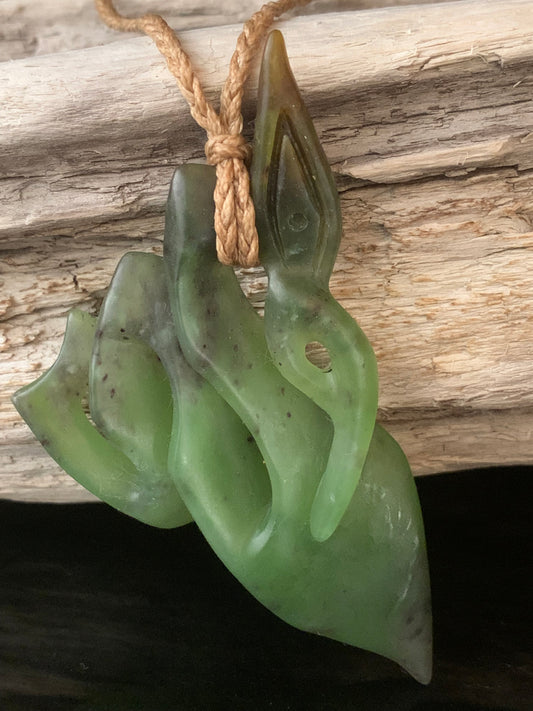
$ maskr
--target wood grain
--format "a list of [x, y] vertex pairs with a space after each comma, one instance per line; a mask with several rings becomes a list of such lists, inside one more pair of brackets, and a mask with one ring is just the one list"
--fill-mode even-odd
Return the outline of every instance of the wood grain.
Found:
[[[303, 16], [279, 23], [285, 34], [293, 68], [338, 181], [346, 231], [332, 281], [332, 292], [360, 323], [376, 349], [381, 377], [380, 417], [404, 446], [416, 474], [504, 463], [530, 463], [533, 459], [532, 279], [533, 215], [533, 16], [529, 0], [455, 2]], [[51, 365], [58, 350], [67, 311], [77, 305], [96, 313], [117, 260], [128, 249], [161, 252], [164, 201], [174, 166], [184, 161], [201, 159], [204, 136], [194, 124], [160, 56], [147, 38], [127, 37], [98, 46], [0, 63], [0, 270], [0, 496], [38, 500], [73, 500], [87, 496], [49, 461], [9, 403], [9, 394]], [[236, 25], [216, 29], [198, 28], [182, 35], [211, 97], [220, 89], [238, 31]], [[260, 269], [239, 273], [245, 291], [260, 310], [266, 282]], [[249, 83], [244, 106], [246, 133], [252, 135], [256, 75]]]
[[[0, 61], [4, 61], [89, 47], [116, 41], [119, 36], [103, 24], [99, 19], [92, 0], [49, 0], [39, 4], [32, 0], [2, 0], [0, 7]], [[152, 3], [142, 0], [124, 0], [115, 4], [119, 10], [129, 16], [137, 16], [148, 11], [156, 12], [164, 17], [173, 28], [180, 32], [201, 27], [212, 27], [234, 23], [243, 23], [263, 4], [257, 0], [181, 0], [156, 0]], [[345, 10], [355, 10], [412, 4], [412, 0], [315, 0], [310, 6], [297, 9], [297, 15], [303, 15]], [[430, 4], [444, 0], [418, 0], [418, 4]]]

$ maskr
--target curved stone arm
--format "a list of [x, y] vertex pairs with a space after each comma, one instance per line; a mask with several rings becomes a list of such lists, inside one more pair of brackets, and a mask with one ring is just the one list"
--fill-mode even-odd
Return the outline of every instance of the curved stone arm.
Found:
[[[265, 307], [265, 333], [274, 362], [285, 378], [307, 395], [330, 416], [334, 429], [334, 436], [326, 467], [316, 492], [311, 511], [311, 529], [316, 540], [325, 540], [334, 532], [347, 508], [361, 475], [370, 444], [377, 412], [378, 389], [377, 366], [373, 350], [359, 326], [331, 295], [328, 286], [341, 235], [341, 220], [338, 196], [330, 168], [290, 70], [282, 36], [274, 31], [268, 39], [261, 71], [252, 174], [252, 183], [261, 249], [261, 259], [267, 269], [269, 284]], [[307, 360], [305, 349], [310, 342], [320, 342], [329, 352], [331, 367], [326, 374]]]
[[[15, 406], [46, 450], [70, 476], [99, 498], [120, 511], [151, 525], [167, 528], [189, 523], [191, 518], [162, 462], [163, 455], [155, 451], [142, 453], [129, 445], [123, 452], [117, 445], [117, 438], [108, 439], [90, 422], [83, 404], [88, 398], [91, 354], [96, 333], [96, 347], [105, 349], [105, 337], [97, 330], [96, 319], [81, 311], [75, 310], [69, 313], [63, 345], [59, 355], [52, 367], [37, 380], [17, 391], [12, 398]], [[156, 379], [153, 372], [143, 372], [146, 362], [139, 358], [121, 360], [125, 350], [115, 345], [112, 350], [111, 362], [101, 362], [104, 372], [108, 364], [110, 376], [103, 384], [108, 387], [107, 398], [112, 406], [112, 416], [119, 429], [125, 417], [129, 419], [129, 430], [136, 421], [142, 440], [160, 441], [167, 450], [170, 432], [166, 417], [157, 422], [149, 417], [144, 418], [145, 410], [143, 405], [135, 411], [124, 412], [124, 407], [131, 405], [140, 394], [138, 384], [145, 378], [145, 389], [154, 389], [168, 398], [169, 388], [167, 379], [158, 372]], [[144, 465], [137, 468], [141, 457]], [[152, 360], [151, 367], [157, 369]]]
[[[211, 443], [219, 454], [209, 456], [196, 443], [194, 430], [184, 429], [174, 443], [176, 483], [201, 530], [229, 569], [262, 603], [292, 625], [377, 652], [397, 661], [419, 680], [427, 683], [431, 675], [431, 615], [428, 572], [422, 520], [415, 485], [407, 462], [398, 444], [381, 428], [376, 425], [359, 483], [334, 534], [321, 543], [312, 534], [310, 524], [311, 506], [331, 449], [332, 425], [328, 415], [284, 378], [274, 362], [263, 332], [263, 324], [244, 297], [232, 269], [218, 263], [214, 246], [213, 215], [214, 168], [188, 164], [175, 173], [167, 205], [164, 255], [168, 274], [170, 299], [180, 345], [188, 362], [217, 392], [242, 421], [257, 444], [265, 467], [249, 468], [248, 476], [240, 474], [244, 493], [255, 487], [262, 492], [252, 515], [244, 521], [227, 519], [228, 531], [214, 530], [213, 517], [218, 518], [219, 502], [210, 496], [211, 482], [223, 474], [207, 461], [222, 454], [229, 443]], [[186, 399], [176, 399], [184, 424], [193, 422]], [[196, 477], [184, 476], [189, 469]]]
[[[218, 555], [241, 550], [270, 507], [270, 488], [264, 464], [255, 443], [240, 418], [206, 380], [198, 375], [186, 361], [177, 338], [170, 309], [163, 258], [152, 254], [129, 253], [122, 258], [113, 277], [111, 288], [101, 311], [92, 362], [90, 398], [93, 417], [108, 437], [125, 450], [135, 450], [137, 461], [143, 466], [142, 456], [149, 460], [159, 451], [159, 440], [152, 436], [160, 422], [165, 446], [159, 452], [166, 479], [175, 483], [195, 518], [201, 509], [205, 535], [216, 542]], [[195, 186], [197, 195], [204, 192], [204, 183]], [[147, 467], [146, 478], [154, 475]], [[117, 400], [120, 404], [116, 412], [114, 406]], [[127, 417], [119, 416], [125, 409]]]

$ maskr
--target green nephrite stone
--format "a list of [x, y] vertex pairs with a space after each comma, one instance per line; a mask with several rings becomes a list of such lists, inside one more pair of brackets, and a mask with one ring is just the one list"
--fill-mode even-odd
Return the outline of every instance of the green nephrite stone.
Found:
[[[420, 507], [412, 474], [401, 448], [377, 422], [377, 368], [372, 348], [355, 322], [330, 295], [328, 284], [340, 240], [341, 224], [338, 198], [331, 172], [289, 68], [281, 35], [274, 31], [267, 42], [260, 81], [252, 180], [262, 260], [270, 281], [262, 320], [244, 297], [233, 270], [216, 261], [214, 227], [214, 168], [191, 163], [175, 171], [167, 206], [163, 257], [131, 252], [120, 261], [98, 320], [76, 310], [70, 314], [64, 343], [56, 363], [40, 379], [15, 393], [14, 403], [48, 452], [79, 482], [114, 507], [149, 524], [164, 527], [179, 526], [193, 519], [226, 566], [259, 601], [291, 625], [376, 652], [394, 660], [424, 684], [431, 679], [431, 613], [428, 566]], [[327, 349], [332, 366], [325, 372], [307, 360], [306, 345], [317, 341]]]

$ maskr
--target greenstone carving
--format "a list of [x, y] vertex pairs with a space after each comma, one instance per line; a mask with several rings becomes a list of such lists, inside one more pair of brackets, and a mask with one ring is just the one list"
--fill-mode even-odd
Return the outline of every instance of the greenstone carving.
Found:
[[[281, 36], [274, 31], [267, 42], [260, 83], [252, 182], [263, 262], [270, 278], [263, 321], [244, 296], [232, 269], [217, 262], [213, 226], [214, 168], [191, 164], [176, 170], [167, 205], [163, 259], [153, 254], [127, 253], [119, 263], [97, 321], [76, 310], [69, 315], [63, 347], [55, 364], [40, 379], [15, 393], [14, 403], [48, 452], [80, 483], [112, 506], [153, 526], [177, 527], [194, 519], [218, 556], [247, 589], [274, 613], [296, 627], [374, 651], [395, 660], [423, 684], [431, 678], [431, 616], [428, 569], [421, 512], [410, 468], [397, 442], [375, 422], [377, 403], [377, 371], [373, 351], [359, 327], [332, 297], [327, 286], [341, 236], [338, 199], [331, 173], [289, 69]], [[310, 341], [319, 341], [330, 353], [331, 369], [325, 372], [308, 362], [304, 349]]]

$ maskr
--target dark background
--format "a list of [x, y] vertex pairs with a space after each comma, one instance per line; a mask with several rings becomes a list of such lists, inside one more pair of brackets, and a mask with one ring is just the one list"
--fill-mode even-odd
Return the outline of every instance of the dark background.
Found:
[[533, 707], [531, 535], [533, 467], [444, 474], [416, 479], [425, 519], [432, 578], [435, 631], [435, 675], [427, 688], [410, 679], [394, 664], [375, 655], [293, 629], [262, 608], [223, 567], [194, 525], [170, 531], [152, 529], [99, 504], [73, 505], [42, 505], [0, 502], [0, 710], [5, 711], [157, 711], [199, 709], [377, 711], [530, 711]]

